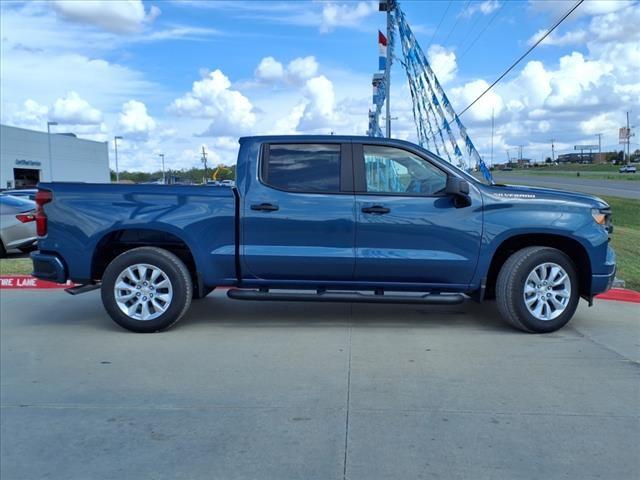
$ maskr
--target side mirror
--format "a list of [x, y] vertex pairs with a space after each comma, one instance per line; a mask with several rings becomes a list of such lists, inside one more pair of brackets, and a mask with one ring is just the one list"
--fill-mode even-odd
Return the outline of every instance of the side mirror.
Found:
[[459, 208], [469, 206], [471, 204], [471, 200], [469, 196], [469, 183], [465, 180], [452, 176], [448, 176], [445, 191], [446, 194], [454, 196], [454, 201], [456, 208]]

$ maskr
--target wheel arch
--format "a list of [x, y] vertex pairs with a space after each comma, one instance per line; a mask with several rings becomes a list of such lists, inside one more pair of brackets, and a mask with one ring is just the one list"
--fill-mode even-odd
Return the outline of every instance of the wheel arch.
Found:
[[576, 239], [563, 235], [543, 233], [529, 233], [515, 235], [502, 241], [494, 251], [487, 272], [485, 298], [489, 299], [495, 297], [495, 287], [499, 271], [510, 256], [517, 251], [527, 247], [537, 246], [554, 248], [566, 254], [572, 261], [576, 269], [579, 279], [579, 291], [582, 296], [588, 296], [590, 291], [592, 274], [589, 256], [586, 248]]
[[91, 265], [91, 278], [95, 280], [101, 279], [108, 264], [120, 254], [137, 247], [156, 247], [164, 249], [173, 253], [183, 262], [189, 271], [195, 288], [201, 288], [202, 282], [197, 271], [195, 258], [193, 254], [193, 250], [183, 238], [175, 233], [152, 228], [136, 227], [129, 227], [113, 230], [103, 235], [97, 243], [92, 256]]

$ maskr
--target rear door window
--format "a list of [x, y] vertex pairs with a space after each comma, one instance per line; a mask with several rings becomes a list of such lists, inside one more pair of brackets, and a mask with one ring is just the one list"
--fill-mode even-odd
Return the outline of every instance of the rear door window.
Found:
[[296, 192], [317, 193], [335, 193], [340, 192], [341, 144], [291, 144], [269, 144], [263, 154], [262, 180], [268, 185], [281, 190]]

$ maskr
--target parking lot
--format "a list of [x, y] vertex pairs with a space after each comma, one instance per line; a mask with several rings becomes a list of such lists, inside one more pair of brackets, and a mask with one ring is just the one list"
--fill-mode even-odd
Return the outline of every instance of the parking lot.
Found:
[[72, 298], [61, 291], [1, 291], [1, 479], [145, 479], [412, 479], [416, 478], [531, 479], [579, 478], [636, 479], [640, 472], [640, 304], [600, 301], [590, 310], [584, 302], [568, 327], [549, 335], [527, 335], [510, 329], [499, 320], [495, 305], [470, 303], [453, 307], [387, 306], [339, 304], [286, 304], [231, 301], [221, 291], [193, 304], [188, 316], [168, 332], [150, 335], [132, 334], [114, 325], [102, 308], [98, 291]]

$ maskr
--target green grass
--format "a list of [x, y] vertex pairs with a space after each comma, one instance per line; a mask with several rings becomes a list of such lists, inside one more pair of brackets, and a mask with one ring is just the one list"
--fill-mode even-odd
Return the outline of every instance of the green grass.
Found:
[[630, 227], [640, 231], [640, 200], [629, 199], [616, 197], [604, 196], [599, 196], [611, 206], [613, 215], [613, 222], [615, 227]]
[[620, 227], [616, 226], [611, 237], [611, 244], [616, 253], [618, 270], [616, 276], [625, 281], [625, 288], [640, 291], [640, 229], [636, 228]]
[[32, 261], [28, 258], [2, 258], [0, 261], [0, 275], [20, 275], [24, 274], [27, 275], [32, 272]]
[[640, 200], [618, 198], [616, 197], [602, 197], [612, 208], [614, 230], [611, 236], [611, 243], [616, 253], [618, 266], [617, 277], [624, 280], [627, 288], [634, 290], [640, 291]]

